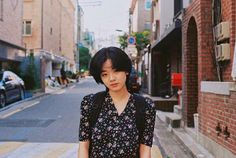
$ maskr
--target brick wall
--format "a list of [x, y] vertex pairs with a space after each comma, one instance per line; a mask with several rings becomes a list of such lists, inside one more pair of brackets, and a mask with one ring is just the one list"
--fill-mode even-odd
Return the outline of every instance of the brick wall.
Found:
[[22, 16], [23, 2], [21, 1], [16, 2], [18, 3], [14, 3], [14, 1], [11, 2], [10, 0], [4, 0], [3, 3], [3, 18], [4, 19], [0, 20], [0, 39], [7, 42], [14, 44], [14, 45], [23, 46], [22, 43]]
[[[201, 81], [217, 81], [217, 77], [216, 68], [214, 64], [214, 55], [211, 16], [212, 11], [211, 6], [211, 1], [207, 0], [194, 0], [185, 11], [183, 19], [182, 39], [183, 45], [183, 84], [183, 100], [184, 114], [183, 112], [184, 120], [188, 126], [193, 126], [193, 118], [192, 114], [195, 112], [199, 112], [199, 122], [200, 132], [206, 136], [235, 154], [236, 154], [236, 105], [236, 92], [232, 92], [229, 96], [210, 93], [201, 93], [200, 90]], [[233, 54], [236, 32], [235, 34], [236, 26], [236, 0], [222, 0], [222, 21], [230, 21], [230, 43], [231, 59], [233, 58]], [[232, 81], [231, 77], [232, 61], [234, 60], [231, 60], [224, 65], [223, 72], [223, 81]], [[223, 136], [217, 136], [215, 128], [219, 122], [223, 131], [227, 125], [231, 137], [226, 140]], [[194, 34], [194, 22], [196, 23], [197, 35]], [[197, 57], [193, 56], [196, 49], [197, 51]], [[197, 75], [193, 70], [197, 68]], [[194, 67], [194, 62], [195, 64], [197, 59], [197, 66]], [[197, 81], [192, 78], [198, 78]], [[195, 37], [197, 41], [193, 39]], [[194, 87], [197, 85], [198, 88]]]
[[[230, 96], [210, 93], [202, 93], [201, 96], [200, 104], [201, 108], [198, 112], [199, 112], [200, 120], [199, 118], [200, 124], [200, 129], [201, 133], [205, 135], [216, 142], [229, 150], [235, 154], [236, 154], [236, 101], [236, 90], [229, 95]], [[224, 132], [226, 125], [228, 128], [228, 130], [230, 134], [229, 138], [225, 139], [225, 135], [223, 134], [223, 130]], [[217, 136], [216, 127], [219, 123], [222, 131], [219, 136]]]

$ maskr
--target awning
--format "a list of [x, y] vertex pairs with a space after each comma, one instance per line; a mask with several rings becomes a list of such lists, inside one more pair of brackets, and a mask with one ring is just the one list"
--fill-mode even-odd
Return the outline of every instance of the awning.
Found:
[[41, 55], [44, 59], [52, 61], [54, 63], [62, 63], [63, 61], [67, 62], [70, 61], [66, 58], [55, 54], [54, 53], [43, 50], [40, 50], [40, 53]]
[[11, 48], [14, 48], [19, 50], [26, 51], [26, 48], [24, 48], [20, 46], [16, 45], [12, 43], [10, 43], [6, 41], [4, 41], [0, 39], [0, 43], [1, 43]]
[[181, 36], [182, 36], [181, 32], [182, 24], [181, 20], [175, 20], [175, 21], [165, 32], [161, 37], [160, 40], [157, 41], [152, 44], [151, 49], [160, 49], [164, 48], [169, 47], [175, 42], [179, 40], [181, 40]]

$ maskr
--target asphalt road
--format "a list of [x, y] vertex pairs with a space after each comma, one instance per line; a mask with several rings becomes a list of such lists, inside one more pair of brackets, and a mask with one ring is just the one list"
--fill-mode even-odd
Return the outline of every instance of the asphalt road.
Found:
[[[78, 134], [80, 114], [80, 103], [85, 95], [97, 92], [106, 89], [101, 85], [97, 85], [91, 77], [86, 79], [83, 79], [79, 82], [65, 89], [53, 90], [50, 91], [51, 94], [36, 99], [25, 101], [12, 105], [6, 110], [0, 112], [0, 158], [77, 158], [78, 140]], [[152, 155], [156, 158], [162, 158], [160, 151], [158, 146], [154, 145], [152, 149]]]

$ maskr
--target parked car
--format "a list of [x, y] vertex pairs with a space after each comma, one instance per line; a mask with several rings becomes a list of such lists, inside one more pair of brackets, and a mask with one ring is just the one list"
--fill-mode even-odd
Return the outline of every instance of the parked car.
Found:
[[138, 76], [137, 72], [134, 67], [132, 67], [129, 80], [129, 91], [132, 93], [139, 93], [140, 89], [140, 84], [138, 82]]
[[14, 73], [10, 71], [0, 71], [0, 108], [4, 107], [7, 104], [15, 101], [24, 99], [25, 94], [25, 90], [24, 81]]

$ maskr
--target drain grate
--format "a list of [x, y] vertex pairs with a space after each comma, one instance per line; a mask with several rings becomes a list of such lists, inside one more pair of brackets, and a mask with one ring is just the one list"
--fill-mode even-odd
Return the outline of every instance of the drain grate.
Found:
[[46, 127], [50, 125], [50, 124], [56, 120], [53, 119], [46, 119], [42, 120], [38, 119], [3, 119], [5, 120], [0, 120], [0, 127]]

